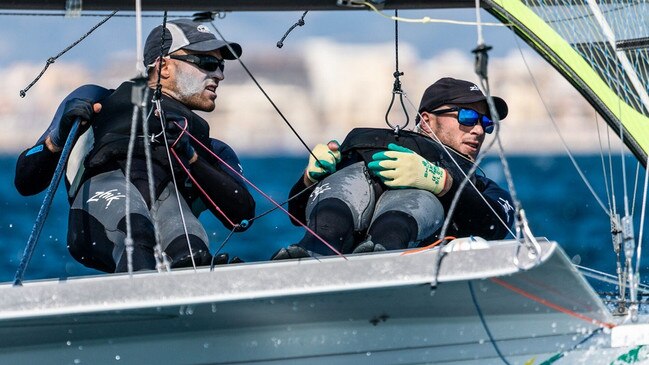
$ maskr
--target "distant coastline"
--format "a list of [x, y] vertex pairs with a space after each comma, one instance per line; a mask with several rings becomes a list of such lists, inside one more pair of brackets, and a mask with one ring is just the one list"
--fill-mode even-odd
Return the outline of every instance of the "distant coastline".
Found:
[[[393, 52], [393, 44], [346, 44], [316, 37], [303, 43], [300, 53], [275, 53], [251, 50], [245, 54], [243, 60], [302, 138], [310, 145], [333, 139], [342, 140], [350, 129], [361, 126], [385, 127], [385, 114], [391, 97], [393, 58], [385, 56]], [[533, 72], [538, 93], [519, 52], [490, 60], [490, 78], [492, 93], [506, 99], [510, 107], [510, 115], [502, 123], [501, 140], [507, 154], [562, 154], [564, 148], [551, 120], [553, 119], [572, 152], [579, 154], [600, 153], [600, 140], [606, 151], [611, 140], [613, 153], [620, 153], [618, 137], [612, 134], [578, 92], [541, 58], [531, 53], [524, 53], [525, 61]], [[57, 62], [23, 100], [17, 95], [40, 71], [42, 64], [14, 63], [2, 69], [7, 78], [0, 93], [0, 154], [13, 154], [32, 145], [48, 125], [60, 100], [77, 87], [88, 82], [114, 88], [131, 76], [132, 60], [123, 56], [111, 62], [112, 67], [99, 74], [92, 74], [81, 64]], [[304, 148], [237, 63], [231, 61], [226, 68], [226, 79], [219, 85], [216, 112], [203, 115], [212, 126], [212, 135], [228, 142], [242, 155], [258, 156], [271, 155], [299, 155], [304, 153]], [[472, 58], [464, 52], [451, 50], [429, 59], [420, 59], [414, 47], [401, 43], [400, 51], [403, 87], [411, 120], [414, 112], [410, 104], [418, 105], [420, 95], [430, 83], [443, 76], [462, 78], [477, 82], [473, 69]], [[396, 123], [403, 119], [399, 109], [389, 117]]]

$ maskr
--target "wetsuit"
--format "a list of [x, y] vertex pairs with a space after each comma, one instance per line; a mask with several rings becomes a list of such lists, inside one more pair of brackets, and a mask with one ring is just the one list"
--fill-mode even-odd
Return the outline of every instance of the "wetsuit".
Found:
[[[132, 82], [125, 82], [115, 90], [108, 90], [95, 86], [85, 86], [76, 90], [65, 99], [86, 98], [102, 104], [102, 111], [95, 116], [91, 127], [76, 142], [67, 167], [66, 184], [71, 205], [68, 230], [68, 247], [73, 257], [87, 266], [108, 272], [127, 270], [124, 242], [126, 235], [125, 185], [130, 185], [130, 218], [134, 243], [133, 270], [152, 269], [156, 266], [152, 251], [155, 244], [154, 218], [158, 219], [158, 233], [163, 251], [170, 259], [172, 267], [190, 266], [193, 260], [197, 265], [207, 265], [210, 260], [207, 235], [197, 216], [207, 208], [229, 229], [243, 220], [254, 216], [255, 203], [239, 176], [231, 171], [196, 142], [190, 141], [199, 157], [190, 167], [190, 172], [210, 198], [223, 213], [219, 212], [199, 191], [175, 160], [170, 166], [163, 140], [152, 143], [154, 202], [150, 201], [149, 187], [140, 125], [137, 135], [130, 181], [125, 181], [126, 158], [133, 107], [131, 100]], [[64, 101], [47, 131], [35, 146], [23, 152], [18, 160], [15, 184], [19, 192], [24, 195], [36, 194], [47, 187], [60, 153], [51, 153], [42, 143], [61, 117]], [[166, 114], [188, 118], [189, 133], [241, 174], [239, 161], [233, 150], [224, 142], [209, 138], [209, 124], [180, 103], [163, 95], [162, 107]], [[152, 115], [149, 120], [150, 134], [158, 134], [161, 130], [159, 120]], [[180, 208], [171, 176], [171, 168], [175, 170], [180, 198]], [[187, 235], [183, 227], [179, 209], [183, 211]]]
[[[341, 161], [337, 165], [337, 172], [307, 189], [301, 176], [289, 193], [291, 197], [303, 190], [308, 190], [289, 202], [289, 212], [342, 253], [349, 253], [362, 242], [368, 239], [388, 249], [402, 249], [430, 243], [436, 239], [455, 194], [466, 172], [471, 168], [473, 162], [448, 147], [444, 148], [432, 139], [418, 133], [403, 131], [397, 136], [391, 129], [357, 128], [350, 132], [341, 146]], [[466, 187], [460, 197], [447, 232], [448, 236], [463, 237], [474, 235], [489, 239], [504, 239], [513, 221], [513, 205], [510, 194], [487, 177], [478, 175], [472, 179], [480, 194], [470, 186]], [[371, 156], [381, 150], [386, 150], [389, 143], [395, 143], [410, 149], [447, 170], [454, 180], [451, 190], [442, 197], [438, 197], [427, 191], [416, 189], [389, 189], [377, 178], [371, 175], [366, 166], [372, 160]], [[327, 255], [333, 252], [308, 232], [297, 245], [312, 252]], [[450, 151], [458, 165], [447, 155]]]

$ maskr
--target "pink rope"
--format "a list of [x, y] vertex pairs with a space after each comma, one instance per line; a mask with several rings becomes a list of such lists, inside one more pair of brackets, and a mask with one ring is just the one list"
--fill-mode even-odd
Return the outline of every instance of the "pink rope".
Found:
[[194, 184], [200, 191], [203, 195], [212, 205], [228, 222], [232, 226], [237, 228], [238, 224], [235, 224], [218, 206], [209, 196], [196, 180], [191, 174], [187, 168], [183, 164], [180, 159], [175, 150], [170, 149], [173, 155], [181, 166], [185, 172]]
[[[228, 164], [210, 149], [202, 143], [184, 128], [174, 121], [177, 126], [182, 128], [184, 130], [181, 134], [185, 133], [194, 141], [229, 169], [242, 179], [264, 197], [278, 208], [288, 215], [292, 219], [297, 222], [316, 238], [324, 244], [336, 254], [346, 259], [344, 255], [337, 250], [330, 244], [311, 229], [301, 222], [279, 204], [261, 190], [235, 169]], [[207, 196], [201, 187], [198, 188]], [[186, 171], [192, 180], [194, 181], [188, 171]], [[215, 206], [216, 209], [220, 212], [222, 211]], [[226, 215], [226, 219], [230, 222], [230, 221]], [[174, 150], [174, 156], [177, 158]], [[195, 182], [197, 186], [199, 185]]]

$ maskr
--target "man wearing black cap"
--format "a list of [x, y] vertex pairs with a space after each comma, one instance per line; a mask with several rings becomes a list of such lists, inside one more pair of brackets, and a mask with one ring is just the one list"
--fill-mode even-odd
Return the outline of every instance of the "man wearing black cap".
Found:
[[[289, 202], [289, 211], [340, 253], [379, 251], [415, 247], [435, 241], [460, 184], [476, 159], [485, 137], [495, 126], [485, 96], [474, 83], [445, 77], [428, 87], [423, 95], [418, 112], [416, 132], [369, 128], [358, 128], [351, 131], [341, 146], [334, 141], [316, 146], [313, 150], [306, 170], [290, 192], [291, 197], [310, 186], [311, 195], [302, 194]], [[500, 239], [506, 236], [513, 221], [513, 208], [510, 195], [493, 181], [482, 175], [475, 175], [471, 179], [476, 188], [469, 186], [462, 191], [447, 232], [447, 236], [464, 237], [473, 235], [489, 239]], [[281, 249], [272, 258], [277, 259], [304, 257], [315, 254], [330, 255], [335, 252], [308, 231], [298, 244]], [[493, 97], [499, 120], [506, 117], [508, 110], [504, 99]]]
[[[219, 40], [204, 25], [188, 20], [168, 21], [163, 37], [163, 26], [155, 27], [147, 38], [144, 51], [144, 62], [148, 72], [148, 93], [145, 97], [149, 134], [143, 137], [142, 125], [138, 123], [130, 167], [130, 182], [125, 180], [131, 126], [134, 113], [134, 99], [138, 94], [135, 81], [127, 81], [112, 91], [93, 85], [86, 85], [76, 90], [63, 101], [50, 126], [35, 146], [23, 152], [19, 158], [15, 182], [17, 189], [24, 195], [36, 194], [46, 188], [74, 120], [78, 118], [92, 126], [77, 140], [67, 167], [66, 181], [71, 205], [68, 228], [68, 247], [73, 257], [85, 265], [106, 272], [127, 271], [129, 255], [133, 270], [156, 269], [155, 248], [157, 235], [164, 258], [174, 267], [210, 264], [212, 258], [208, 248], [208, 237], [197, 216], [207, 208], [229, 229], [244, 230], [248, 224], [239, 224], [254, 216], [255, 203], [243, 182], [239, 161], [233, 150], [224, 142], [210, 138], [209, 124], [191, 110], [211, 111], [215, 108], [216, 90], [223, 76], [225, 59], [236, 59], [241, 53], [240, 45]], [[152, 169], [147, 168], [144, 138], [151, 141]], [[129, 215], [133, 251], [128, 255], [125, 241]], [[150, 102], [160, 89], [159, 108]], [[130, 211], [126, 212], [127, 191], [129, 195]]]

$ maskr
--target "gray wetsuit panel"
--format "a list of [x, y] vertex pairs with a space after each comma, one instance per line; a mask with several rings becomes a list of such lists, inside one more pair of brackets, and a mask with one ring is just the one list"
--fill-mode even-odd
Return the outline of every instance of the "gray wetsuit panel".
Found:
[[[72, 205], [71, 209], [83, 210], [98, 220], [103, 226], [110, 241], [114, 244], [113, 255], [114, 262], [118, 262], [125, 248], [124, 241], [127, 234], [117, 227], [120, 222], [126, 215], [126, 182], [125, 177], [121, 170], [113, 170], [93, 177], [83, 183]], [[137, 188], [129, 182], [130, 188], [130, 213], [142, 215], [153, 221], [152, 216], [158, 217], [158, 225], [160, 241], [163, 251], [173, 239], [185, 234], [180, 216], [176, 194], [171, 182], [164, 190], [160, 196], [153, 204], [151, 213]], [[207, 244], [208, 238], [204, 229], [183, 198], [180, 200], [188, 232], [202, 239]], [[151, 247], [155, 244], [151, 242]]]
[[444, 219], [444, 210], [442, 205], [436, 196], [429, 191], [417, 189], [398, 189], [396, 190], [387, 190], [380, 196], [377, 202], [372, 223], [381, 215], [390, 211], [400, 211], [408, 214], [414, 218], [417, 223], [418, 231], [416, 241], [410, 244], [411, 247], [416, 247], [418, 242], [431, 236], [442, 226]]
[[311, 194], [306, 207], [306, 216], [309, 220], [312, 211], [316, 204], [324, 199], [335, 198], [344, 202], [351, 210], [354, 222], [354, 230], [357, 231], [368, 229], [374, 209], [375, 201], [375, 193], [370, 183], [368, 174], [369, 174], [363, 162], [358, 162], [342, 169], [322, 180]]

